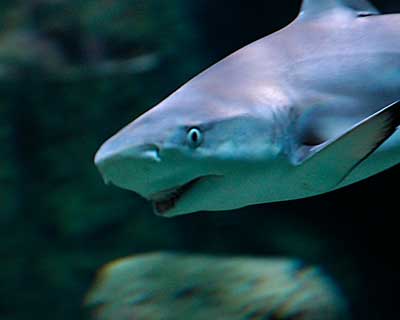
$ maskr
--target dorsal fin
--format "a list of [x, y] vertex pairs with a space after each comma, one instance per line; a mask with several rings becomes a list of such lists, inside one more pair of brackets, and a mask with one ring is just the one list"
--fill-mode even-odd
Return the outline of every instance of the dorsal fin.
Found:
[[358, 16], [377, 15], [381, 13], [367, 0], [303, 0], [301, 11], [301, 16], [308, 16], [306, 17], [318, 16], [326, 13], [334, 9], [341, 8], [350, 10], [355, 11]]

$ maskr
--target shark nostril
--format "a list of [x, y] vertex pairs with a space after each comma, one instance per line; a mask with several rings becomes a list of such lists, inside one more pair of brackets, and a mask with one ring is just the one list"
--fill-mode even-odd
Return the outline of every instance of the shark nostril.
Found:
[[154, 161], [159, 162], [161, 161], [160, 154], [160, 149], [157, 145], [153, 144], [149, 145], [146, 145], [143, 150], [143, 154], [146, 159], [156, 160]]

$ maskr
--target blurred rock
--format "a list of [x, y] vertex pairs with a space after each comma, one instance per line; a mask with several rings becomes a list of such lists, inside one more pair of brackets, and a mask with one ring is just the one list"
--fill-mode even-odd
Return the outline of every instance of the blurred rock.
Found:
[[317, 268], [304, 266], [300, 261], [285, 259], [267, 259], [201, 256], [169, 253], [155, 253], [123, 259], [110, 264], [100, 272], [97, 283], [87, 297], [87, 304], [94, 306], [94, 320], [156, 320], [160, 319], [167, 320], [189, 319], [193, 320], [216, 319], [243, 320], [248, 319], [281, 320], [343, 320], [348, 319], [346, 304], [334, 283]]
[[6, 77], [15, 77], [26, 68], [36, 68], [52, 72], [59, 70], [65, 66], [65, 60], [62, 52], [50, 41], [45, 39], [33, 31], [23, 30], [18, 30], [5, 33], [0, 38], [0, 79]]

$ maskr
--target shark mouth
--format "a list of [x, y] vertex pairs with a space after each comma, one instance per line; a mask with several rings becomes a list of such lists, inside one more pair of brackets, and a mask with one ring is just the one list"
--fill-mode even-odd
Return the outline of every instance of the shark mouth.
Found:
[[150, 201], [152, 201], [154, 210], [157, 215], [163, 216], [168, 211], [174, 208], [176, 204], [186, 192], [193, 188], [195, 184], [205, 177], [200, 177], [195, 179], [194, 179], [183, 185], [177, 187], [162, 191], [156, 194], [151, 195], [149, 198]]

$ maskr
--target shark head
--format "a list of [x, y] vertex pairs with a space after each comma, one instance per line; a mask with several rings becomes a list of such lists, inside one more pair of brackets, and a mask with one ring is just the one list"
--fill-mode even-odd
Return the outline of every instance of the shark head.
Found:
[[[227, 99], [226, 93], [218, 89], [218, 85], [211, 86], [209, 81], [201, 81], [202, 76], [186, 85], [156, 106], [132, 122], [104, 143], [95, 156], [95, 161], [105, 180], [119, 187], [133, 191], [151, 201], [157, 214], [169, 217], [199, 211], [208, 211], [225, 210], [241, 207], [253, 203], [260, 187], [260, 179], [264, 179], [266, 174], [260, 175], [260, 171], [265, 172], [268, 163], [275, 160], [279, 151], [274, 136], [273, 113], [258, 112], [257, 102], [246, 97], [246, 84], [236, 84], [242, 88], [232, 88], [231, 99]], [[240, 92], [240, 97], [235, 97], [234, 92]], [[253, 191], [245, 192], [246, 187]]]

